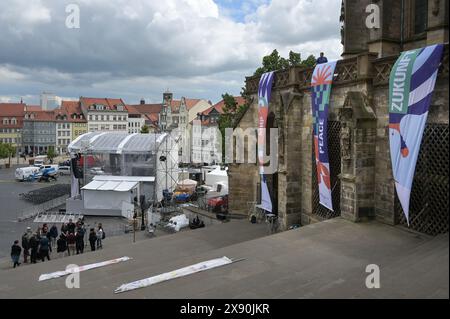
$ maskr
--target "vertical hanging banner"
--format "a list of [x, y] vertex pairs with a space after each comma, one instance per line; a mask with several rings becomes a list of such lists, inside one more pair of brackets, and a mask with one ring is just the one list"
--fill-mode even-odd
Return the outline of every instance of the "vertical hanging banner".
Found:
[[266, 139], [266, 128], [268, 113], [268, 108], [270, 99], [274, 76], [274, 71], [270, 72], [267, 72], [262, 75], [260, 79], [258, 90], [258, 153], [259, 171], [261, 178], [261, 203], [260, 207], [266, 211], [272, 212], [272, 203], [264, 174], [264, 162]]
[[313, 127], [315, 159], [316, 165], [320, 204], [333, 211], [332, 202], [332, 192], [330, 178], [330, 172], [327, 139], [327, 128], [329, 101], [331, 92], [333, 76], [337, 61], [327, 63], [319, 64], [315, 67], [312, 77], [311, 84], [312, 97], [311, 95], [312, 107]]
[[439, 44], [408, 51], [402, 52], [391, 71], [389, 85], [389, 135], [391, 162], [397, 195], [409, 226], [409, 202], [414, 173], [429, 107], [443, 53], [444, 46]]

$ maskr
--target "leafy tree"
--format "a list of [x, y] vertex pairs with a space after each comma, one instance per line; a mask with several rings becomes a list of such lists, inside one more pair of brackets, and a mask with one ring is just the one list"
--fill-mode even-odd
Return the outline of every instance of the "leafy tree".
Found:
[[316, 63], [316, 59], [314, 55], [309, 55], [306, 60], [301, 61], [300, 66], [307, 67], [313, 67]]
[[254, 75], [261, 75], [266, 72], [279, 70], [283, 70], [293, 66], [302, 66], [307, 67], [314, 66], [316, 60], [314, 56], [310, 55], [306, 60], [301, 60], [301, 54], [291, 51], [289, 53], [289, 57], [288, 59], [281, 57], [276, 49], [274, 49], [271, 54], [263, 57], [262, 62], [262, 66], [257, 68]]
[[149, 132], [149, 127], [147, 125], [143, 125], [141, 128], [140, 133], [144, 134], [148, 134]]
[[296, 66], [301, 64], [301, 55], [300, 53], [296, 53], [292, 51], [290, 51], [289, 54], [289, 66]]
[[49, 146], [47, 153], [47, 155], [48, 159], [52, 162], [55, 157], [57, 157], [57, 152], [56, 154], [54, 146]]
[[11, 163], [11, 157], [15, 154], [16, 150], [16, 148], [9, 143], [1, 143], [0, 141], [0, 158], [5, 159], [3, 158], [8, 158], [9, 166]]

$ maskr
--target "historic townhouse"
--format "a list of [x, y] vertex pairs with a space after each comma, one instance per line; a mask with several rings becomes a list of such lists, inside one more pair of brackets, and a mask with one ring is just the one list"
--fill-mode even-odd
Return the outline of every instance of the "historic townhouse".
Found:
[[128, 112], [122, 99], [100, 98], [94, 98], [80, 97], [80, 103], [81, 109], [88, 123], [88, 131], [117, 131], [128, 132]]
[[0, 142], [5, 143], [10, 143], [14, 146], [20, 145], [21, 139], [21, 132], [23, 125], [23, 121], [25, 109], [26, 104], [22, 103], [0, 103]]
[[[222, 149], [221, 145], [222, 141], [218, 125], [219, 116], [224, 113], [223, 109], [225, 105], [223, 99], [221, 101], [210, 107], [204, 111], [198, 113], [196, 118], [189, 123], [189, 130], [191, 138], [191, 158], [194, 163], [216, 164], [222, 161]], [[242, 105], [246, 102], [242, 97], [234, 97], [238, 107]]]
[[140, 131], [142, 127], [145, 123], [145, 119], [144, 115], [139, 112], [133, 105], [127, 105], [125, 106], [128, 112], [128, 133], [140, 133]]
[[80, 103], [77, 101], [62, 101], [61, 108], [55, 109], [56, 131], [56, 149], [59, 154], [65, 154], [67, 151], [67, 147], [73, 139], [87, 132], [87, 122], [81, 110]]
[[54, 111], [46, 111], [38, 110], [40, 111], [26, 110], [24, 116], [23, 125], [22, 144], [26, 153], [41, 154], [46, 154], [50, 147], [56, 147], [56, 120]]

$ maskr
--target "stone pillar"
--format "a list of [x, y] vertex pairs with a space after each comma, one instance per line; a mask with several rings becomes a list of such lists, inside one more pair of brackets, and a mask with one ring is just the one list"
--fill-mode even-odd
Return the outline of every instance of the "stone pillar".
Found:
[[380, 28], [373, 28], [369, 29], [369, 38], [368, 45], [369, 51], [377, 54], [379, 58], [397, 54], [400, 52], [401, 44], [400, 24], [401, 10], [401, 0], [380, 0], [378, 1], [372, 1], [380, 8]]
[[357, 222], [374, 216], [374, 204], [375, 152], [376, 126], [376, 117], [372, 109], [368, 104], [366, 96], [359, 91], [349, 91], [339, 116], [341, 123], [341, 172], [340, 176], [341, 182], [341, 216], [346, 219]]
[[427, 40], [427, 45], [449, 42], [448, 25], [448, 20], [449, 0], [428, 0], [428, 17]]
[[365, 8], [373, 2], [370, 0], [344, 0], [343, 4], [344, 8], [342, 40], [344, 47], [342, 55], [344, 59], [352, 57], [368, 50], [367, 43], [369, 39], [369, 30], [365, 24], [365, 15], [366, 17]]
[[301, 132], [302, 120], [302, 105], [300, 102], [303, 94], [292, 88], [280, 92], [281, 102], [281, 107], [277, 113], [279, 116], [276, 121], [280, 123], [279, 128], [279, 151], [280, 155], [279, 159], [278, 182], [278, 198], [279, 202], [278, 207], [281, 227], [285, 230], [290, 226], [294, 224], [301, 224], [302, 193], [303, 189], [302, 184], [302, 172], [303, 170], [301, 157], [302, 155], [302, 142], [299, 138], [299, 132]]

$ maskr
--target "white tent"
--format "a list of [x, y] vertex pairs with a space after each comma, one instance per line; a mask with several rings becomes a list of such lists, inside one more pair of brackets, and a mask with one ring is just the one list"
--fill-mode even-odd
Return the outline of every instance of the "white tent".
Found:
[[206, 174], [206, 178], [205, 183], [206, 185], [213, 186], [219, 183], [223, 184], [228, 185], [228, 178], [227, 171], [225, 170], [221, 170], [219, 166], [218, 168]]
[[138, 196], [138, 191], [139, 181], [125, 181], [109, 180], [99, 181], [95, 180], [82, 187], [84, 204], [84, 209], [107, 210], [113, 214], [114, 211], [120, 211], [121, 216], [128, 217], [129, 213], [123, 211], [124, 204], [128, 207], [132, 204], [135, 196]]

